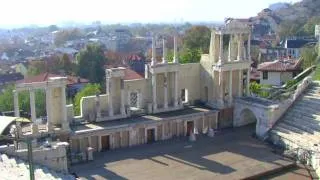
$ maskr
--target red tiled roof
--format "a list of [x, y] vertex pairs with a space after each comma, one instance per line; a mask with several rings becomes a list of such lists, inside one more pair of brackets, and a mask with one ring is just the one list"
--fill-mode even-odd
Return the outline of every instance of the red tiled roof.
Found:
[[128, 60], [139, 61], [143, 59], [139, 56], [135, 54], [133, 54], [128, 56], [127, 55], [126, 60]]
[[124, 72], [125, 72], [125, 75], [124, 80], [128, 80], [143, 79], [144, 77], [144, 76], [132, 70], [133, 69], [126, 68]]
[[263, 63], [258, 66], [258, 70], [261, 71], [279, 72], [296, 71], [300, 70], [301, 68], [301, 60], [289, 59], [291, 60], [278, 60], [271, 62], [267, 62]]
[[[28, 77], [24, 79], [15, 82], [18, 83], [25, 83], [42, 82], [47, 81], [49, 78], [54, 77], [63, 77], [60, 75], [48, 73], [44, 73], [36, 76]], [[71, 85], [81, 83], [87, 83], [90, 81], [88, 80], [83, 78], [79, 78], [75, 76], [69, 76], [68, 74], [67, 79], [67, 85]]]

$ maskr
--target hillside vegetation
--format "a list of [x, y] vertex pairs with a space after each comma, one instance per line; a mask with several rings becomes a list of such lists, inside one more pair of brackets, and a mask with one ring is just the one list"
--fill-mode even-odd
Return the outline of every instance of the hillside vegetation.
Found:
[[290, 36], [301, 35], [299, 36], [306, 35], [304, 36], [314, 35], [314, 27], [316, 24], [320, 24], [320, 0], [302, 0], [302, 1], [279, 9], [273, 12], [281, 19], [280, 25], [278, 29], [278, 32], [280, 36]]

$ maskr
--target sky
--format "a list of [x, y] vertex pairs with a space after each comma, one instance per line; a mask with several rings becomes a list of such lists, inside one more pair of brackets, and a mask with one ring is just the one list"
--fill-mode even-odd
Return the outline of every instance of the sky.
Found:
[[0, 21], [0, 27], [11, 26], [32, 25], [43, 25], [58, 24], [62, 22], [71, 21], [86, 23], [99, 20], [104, 23], [125, 23], [138, 22], [142, 23], [163, 22], [186, 22], [205, 21], [209, 22], [216, 21], [222, 22], [226, 17], [245, 18], [254, 16], [263, 9], [276, 2], [289, 2], [293, 3], [301, 0], [160, 0], [156, 1], [152, 0], [4, 0], [1, 2]]

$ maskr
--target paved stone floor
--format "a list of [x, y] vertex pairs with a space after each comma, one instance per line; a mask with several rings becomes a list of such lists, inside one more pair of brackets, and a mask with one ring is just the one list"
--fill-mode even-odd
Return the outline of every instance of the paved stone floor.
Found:
[[271, 149], [257, 140], [251, 137], [254, 128], [252, 125], [240, 128], [221, 131], [213, 138], [198, 135], [198, 140], [195, 142], [188, 142], [186, 138], [181, 138], [168, 141], [163, 141], [152, 144], [148, 144], [130, 148], [119, 149], [112, 151], [95, 154], [95, 161], [72, 166], [71, 172], [76, 172], [78, 176], [84, 179], [156, 179], [162, 180], [175, 179], [239, 179], [244, 178], [270, 170], [291, 164], [292, 162], [284, 159], [277, 155], [271, 152]]

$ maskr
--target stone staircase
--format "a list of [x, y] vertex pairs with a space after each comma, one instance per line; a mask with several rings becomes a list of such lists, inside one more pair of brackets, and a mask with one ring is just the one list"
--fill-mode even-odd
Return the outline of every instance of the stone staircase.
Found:
[[[1, 154], [0, 157], [0, 179], [5, 180], [29, 180], [30, 176], [29, 171], [29, 167], [27, 163], [19, 159], [13, 157], [9, 157], [5, 154]], [[60, 179], [63, 180], [75, 180], [74, 176], [68, 174], [58, 173], [47, 168], [42, 166], [34, 165], [34, 171], [35, 179], [52, 180]]]
[[271, 130], [269, 134], [273, 143], [280, 145], [289, 149], [293, 149], [298, 147], [302, 147], [308, 149], [313, 150], [318, 148], [320, 151], [320, 84], [314, 83], [307, 89], [305, 91], [288, 110], [284, 116], [277, 123]]

